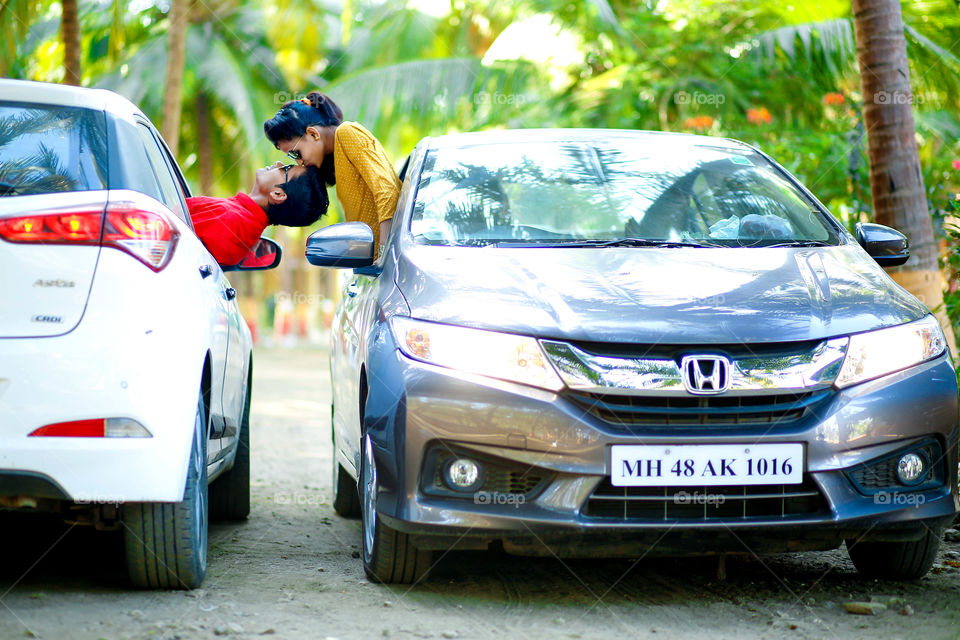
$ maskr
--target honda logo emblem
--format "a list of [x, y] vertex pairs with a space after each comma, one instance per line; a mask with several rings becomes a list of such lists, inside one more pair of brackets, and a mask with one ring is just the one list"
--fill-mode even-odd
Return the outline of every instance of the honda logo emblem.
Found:
[[721, 393], [729, 389], [731, 381], [731, 363], [726, 357], [717, 355], [707, 356], [684, 356], [681, 361], [682, 378], [686, 388], [690, 393], [700, 395]]

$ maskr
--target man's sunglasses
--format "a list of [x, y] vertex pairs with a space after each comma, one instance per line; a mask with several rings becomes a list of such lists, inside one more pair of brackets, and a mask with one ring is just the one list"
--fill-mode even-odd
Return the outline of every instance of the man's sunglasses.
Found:
[[276, 187], [286, 188], [289, 182], [289, 170], [297, 165], [288, 164], [281, 167], [284, 173], [284, 183], [275, 185]]

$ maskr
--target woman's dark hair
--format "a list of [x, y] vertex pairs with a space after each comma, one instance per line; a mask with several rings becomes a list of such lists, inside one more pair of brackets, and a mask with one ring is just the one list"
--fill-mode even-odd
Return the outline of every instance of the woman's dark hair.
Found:
[[[306, 134], [307, 127], [312, 126], [316, 127], [337, 126], [343, 121], [342, 111], [329, 97], [319, 92], [315, 91], [309, 93], [304, 99], [286, 102], [274, 116], [264, 123], [264, 131], [269, 140], [278, 148], [279, 142], [285, 140], [297, 140]], [[324, 158], [320, 171], [324, 182], [330, 185], [336, 184], [333, 163], [333, 153]]]
[[287, 182], [283, 187], [288, 197], [281, 203], [267, 205], [266, 212], [271, 224], [298, 227], [310, 226], [328, 211], [329, 200], [326, 188], [321, 180], [320, 172], [316, 167], [307, 166], [304, 174]]

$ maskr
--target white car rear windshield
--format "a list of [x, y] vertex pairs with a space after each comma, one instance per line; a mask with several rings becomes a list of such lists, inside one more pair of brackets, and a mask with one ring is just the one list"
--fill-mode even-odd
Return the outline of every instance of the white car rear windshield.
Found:
[[92, 110], [72, 107], [4, 103], [0, 102], [0, 197], [76, 191], [98, 190], [107, 188], [107, 141], [104, 113]]
[[811, 200], [766, 158], [750, 150], [711, 147], [671, 141], [665, 143], [629, 140], [621, 142], [564, 142], [493, 144], [431, 151], [425, 160], [410, 231], [418, 243], [448, 245], [584, 245], [673, 243], [700, 246], [767, 246], [783, 244], [834, 245], [840, 241], [836, 230]]

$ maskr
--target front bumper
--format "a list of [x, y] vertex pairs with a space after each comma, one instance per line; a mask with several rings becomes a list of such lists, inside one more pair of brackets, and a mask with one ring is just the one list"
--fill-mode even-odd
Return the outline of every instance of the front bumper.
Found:
[[[763, 428], [634, 429], [628, 435], [580, 409], [562, 395], [410, 361], [394, 349], [383, 348], [368, 363], [378, 376], [371, 378], [365, 425], [374, 445], [380, 488], [377, 500], [379, 516], [393, 528], [411, 534], [420, 548], [485, 548], [496, 541], [515, 553], [537, 555], [539, 550], [560, 555], [629, 555], [652, 548], [671, 553], [706, 551], [782, 550], [835, 548], [842, 539], [861, 536], [876, 540], [917, 540], [926, 528], [941, 529], [952, 521], [958, 511], [957, 484], [958, 417], [956, 376], [946, 357], [832, 394], [826, 402], [799, 420]], [[752, 444], [801, 442], [806, 450], [806, 482], [819, 493], [819, 506], [805, 513], [741, 518], [596, 518], [586, 512], [587, 501], [610, 474], [610, 446], [618, 444]], [[531, 469], [547, 479], [521, 498], [443, 495], [430, 491], [424, 459], [437, 446], [450, 447], [510, 466]], [[849, 480], [851, 470], [918, 442], [938, 442], [940, 483], [912, 492], [903, 487], [866, 493]]]

